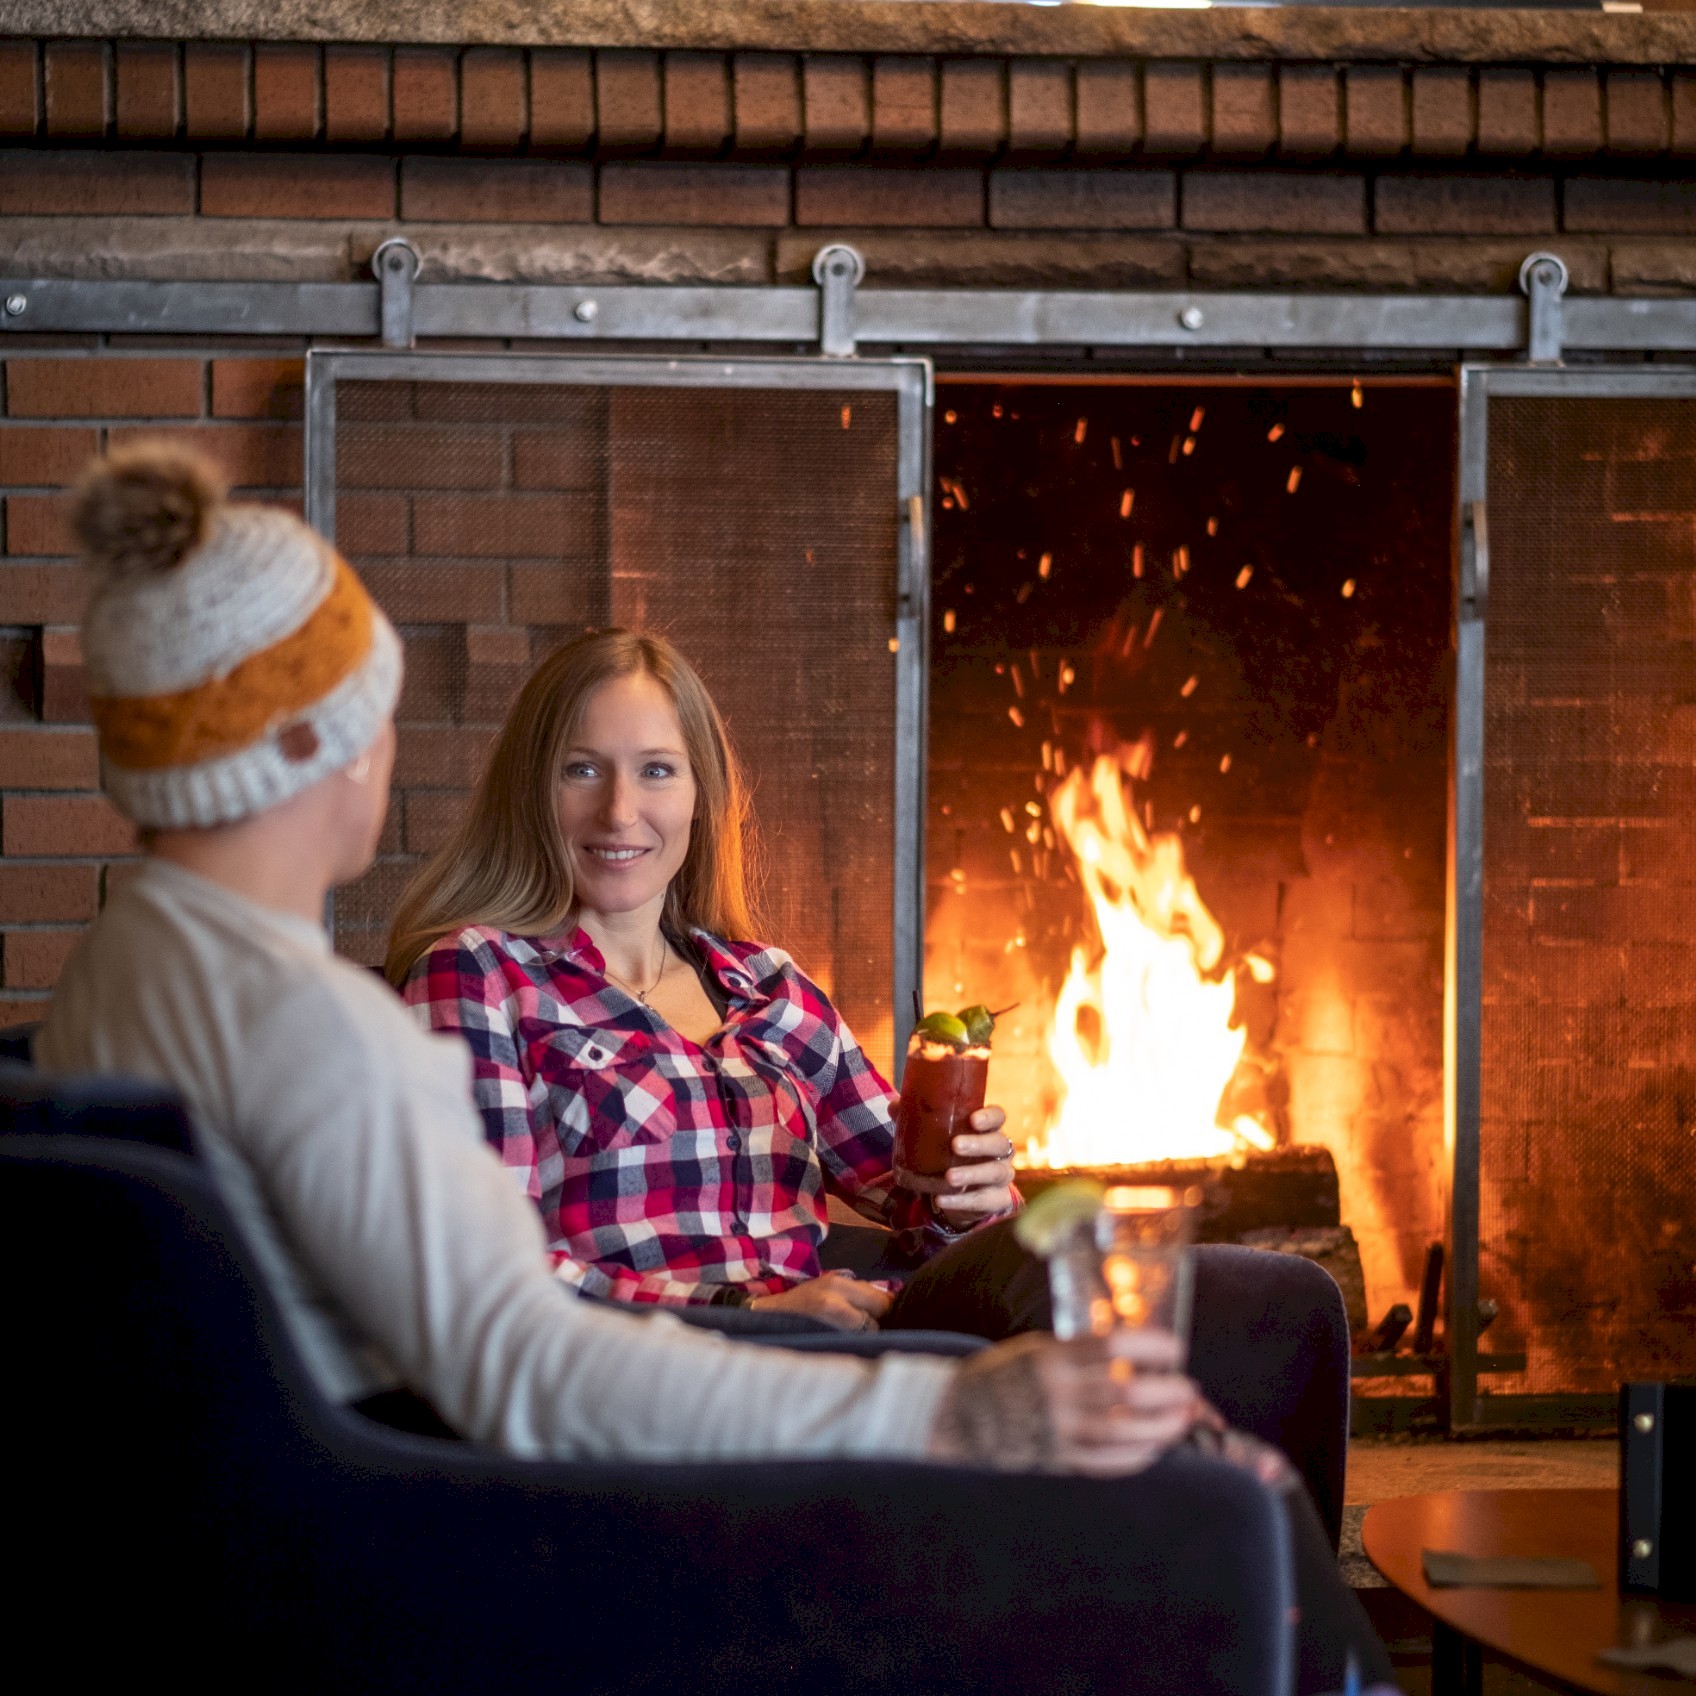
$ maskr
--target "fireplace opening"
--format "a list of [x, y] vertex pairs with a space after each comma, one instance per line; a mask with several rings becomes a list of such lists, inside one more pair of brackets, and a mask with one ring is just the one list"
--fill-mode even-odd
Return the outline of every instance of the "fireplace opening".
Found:
[[936, 411], [925, 1004], [1018, 1003], [997, 1034], [992, 1080], [1032, 1183], [1049, 1167], [1099, 1167], [1169, 1158], [1266, 1163], [1265, 1150], [1326, 1149], [1365, 1288], [1341, 1278], [1357, 1328], [1419, 1298], [1429, 1247], [1444, 1237], [1444, 941], [1449, 770], [1455, 396], [1446, 380], [1198, 380], [955, 378], [939, 380]]

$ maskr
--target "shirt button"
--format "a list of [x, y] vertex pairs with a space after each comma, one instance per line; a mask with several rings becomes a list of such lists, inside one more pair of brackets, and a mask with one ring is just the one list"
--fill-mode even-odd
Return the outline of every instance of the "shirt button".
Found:
[[726, 1136], [726, 1146], [732, 1152], [738, 1152], [741, 1146], [741, 1139], [738, 1133], [732, 1132]]
[[734, 1216], [731, 1221], [733, 1233], [740, 1235], [748, 1233], [748, 1221], [740, 1216]]

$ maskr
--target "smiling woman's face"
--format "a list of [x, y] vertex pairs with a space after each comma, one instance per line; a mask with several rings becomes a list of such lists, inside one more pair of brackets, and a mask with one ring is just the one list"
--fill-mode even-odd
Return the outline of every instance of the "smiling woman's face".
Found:
[[657, 921], [667, 887], [687, 857], [697, 789], [677, 713], [665, 689], [645, 672], [605, 682], [589, 698], [575, 739], [565, 750], [557, 780], [556, 810], [575, 881], [579, 911], [608, 915], [631, 913], [653, 904]]

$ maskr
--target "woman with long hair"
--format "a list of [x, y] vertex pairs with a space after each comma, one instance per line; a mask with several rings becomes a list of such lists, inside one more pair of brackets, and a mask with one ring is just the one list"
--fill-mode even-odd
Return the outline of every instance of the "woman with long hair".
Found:
[[[481, 785], [456, 834], [409, 888], [398, 907], [386, 971], [431, 1028], [463, 1035], [474, 1052], [474, 1090], [488, 1136], [540, 1209], [560, 1277], [588, 1294], [628, 1302], [753, 1308], [849, 1329], [943, 1323], [999, 1334], [1024, 1325], [943, 1303], [948, 1276], [1017, 1278], [1022, 1259], [1003, 1233], [972, 1230], [1017, 1208], [1001, 1109], [983, 1108], [954, 1145], [961, 1163], [930, 1194], [897, 1187], [892, 1172], [894, 1098], [823, 991], [780, 949], [758, 941], [747, 889], [747, 794], [720, 715], [698, 674], [668, 641], [614, 629], [570, 641], [541, 664], [513, 705]], [[971, 1234], [976, 1239], [912, 1282], [894, 1307], [879, 1281], [820, 1271], [829, 1193], [897, 1232], [896, 1261], [908, 1271]]]

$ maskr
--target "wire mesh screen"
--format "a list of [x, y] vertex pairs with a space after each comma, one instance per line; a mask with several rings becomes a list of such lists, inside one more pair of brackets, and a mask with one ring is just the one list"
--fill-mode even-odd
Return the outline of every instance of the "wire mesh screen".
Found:
[[399, 892], [460, 819], [507, 708], [535, 663], [584, 629], [620, 625], [669, 637], [698, 668], [719, 706], [750, 779], [764, 866], [764, 938], [782, 945], [830, 992], [880, 1068], [888, 1070], [893, 1031], [895, 653], [897, 562], [897, 399], [889, 392], [343, 379], [336, 384], [336, 539], [405, 637], [408, 660], [389, 822], [376, 867], [335, 902], [337, 949], [364, 962], [380, 959]]
[[1480, 1291], [1503, 1304], [1493, 1343], [1526, 1346], [1527, 1376], [1495, 1385], [1537, 1393], [1611, 1391], [1621, 1379], [1686, 1371], [1696, 1323], [1696, 443], [1696, 400], [1494, 397], [1488, 412], [1490, 575], [1486, 651]]

